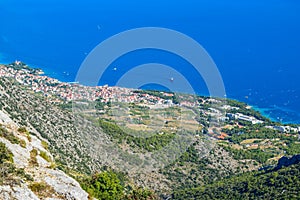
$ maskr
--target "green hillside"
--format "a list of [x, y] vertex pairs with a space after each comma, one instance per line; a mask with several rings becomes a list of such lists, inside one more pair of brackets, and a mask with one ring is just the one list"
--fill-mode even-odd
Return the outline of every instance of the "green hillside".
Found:
[[196, 199], [300, 199], [300, 195], [299, 191], [300, 185], [300, 162], [298, 164], [283, 168], [276, 171], [264, 172], [257, 172], [247, 173], [225, 179], [203, 187], [188, 189], [177, 191], [173, 193], [173, 199], [179, 200]]

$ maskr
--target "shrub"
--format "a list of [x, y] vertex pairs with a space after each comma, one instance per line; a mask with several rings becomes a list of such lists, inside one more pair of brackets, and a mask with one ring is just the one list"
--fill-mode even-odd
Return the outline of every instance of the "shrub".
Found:
[[46, 198], [47, 197], [52, 197], [53, 194], [55, 194], [55, 191], [51, 186], [44, 182], [34, 182], [30, 184], [29, 187], [31, 190], [33, 192], [42, 199]]
[[120, 183], [120, 181], [115, 173], [111, 172], [104, 172], [94, 175], [90, 178], [88, 178], [81, 183], [82, 188], [88, 192], [90, 196], [94, 197], [101, 200], [117, 200], [122, 199], [123, 195], [123, 187]]
[[9, 151], [4, 143], [0, 142], [0, 164], [4, 163], [5, 161], [12, 162], [13, 162], [13, 155], [11, 151]]
[[52, 169], [56, 169], [58, 167], [56, 163], [55, 162], [51, 162], [51, 164], [48, 168]]
[[46, 152], [42, 151], [40, 151], [40, 156], [44, 159], [49, 162], [51, 162], [51, 159]]
[[34, 167], [35, 165], [36, 167], [39, 166], [37, 160], [36, 156], [38, 155], [38, 151], [36, 149], [32, 149], [30, 152], [30, 157], [29, 164]]
[[29, 142], [33, 141], [32, 140], [32, 139], [29, 132], [26, 132], [26, 136]]
[[26, 136], [29, 142], [31, 142], [31, 137], [29, 131], [24, 127], [20, 127], [19, 129], [18, 127], [18, 132], [26, 134]]
[[26, 128], [24, 127], [20, 127], [19, 129], [18, 127], [18, 132], [23, 133], [24, 133], [28, 132]]
[[42, 182], [35, 182], [31, 184], [30, 183], [29, 187], [32, 191], [36, 193], [37, 192], [39, 192], [46, 189], [47, 188], [47, 184]]
[[42, 139], [41, 144], [47, 151], [49, 147], [49, 146], [47, 142], [43, 140]]
[[19, 144], [20, 142], [20, 140], [15, 136], [11, 133], [8, 132], [5, 128], [1, 127], [0, 128], [0, 137], [3, 137], [8, 140], [13, 144]]
[[26, 148], [26, 141], [24, 140], [20, 140], [20, 146], [24, 148]]

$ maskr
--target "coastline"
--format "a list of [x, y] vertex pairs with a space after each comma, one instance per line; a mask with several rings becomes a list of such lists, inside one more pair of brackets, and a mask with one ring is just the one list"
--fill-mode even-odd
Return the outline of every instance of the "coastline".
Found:
[[[293, 110], [292, 110], [285, 108], [277, 107], [273, 106], [273, 107], [264, 108], [257, 106], [252, 106], [253, 109], [259, 112], [264, 116], [270, 119], [275, 122], [279, 122], [283, 124], [300, 124], [300, 114]], [[282, 114], [277, 116], [276, 118], [271, 115], [270, 113], [274, 113], [275, 112], [280, 113], [285, 113], [285, 115], [287, 115], [291, 116], [293, 114], [298, 116], [294, 117], [296, 119], [294, 120], [285, 120], [287, 117]], [[299, 119], [298, 117], [299, 115]]]
[[[246, 102], [236, 98], [227, 97], [227, 98], [248, 104], [253, 109], [259, 112], [265, 117], [275, 122], [278, 122], [284, 124], [300, 124], [300, 114], [299, 114], [295, 111], [290, 109], [278, 107], [261, 107], [257, 105], [250, 104]], [[44, 73], [39, 76], [44, 76], [56, 79], [61, 82], [65, 83], [74, 82], [70, 78], [69, 73], [68, 72], [64, 72], [60, 73], [56, 72], [50, 68], [44, 67], [38, 67], [35, 65], [30, 64], [26, 65], [33, 69], [41, 69]], [[6, 65], [12, 63], [7, 61], [3, 59], [0, 59], [0, 64]], [[294, 116], [294, 120], [290, 120], [292, 119], [291, 115], [293, 114]], [[198, 94], [196, 95], [203, 96], [207, 96]], [[149, 88], [147, 88], [147, 90], [152, 90]], [[1, 58], [1, 54], [0, 57]]]

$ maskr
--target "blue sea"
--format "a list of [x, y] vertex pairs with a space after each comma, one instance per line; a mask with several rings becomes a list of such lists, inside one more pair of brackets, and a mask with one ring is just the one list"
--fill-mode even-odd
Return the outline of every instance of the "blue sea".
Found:
[[[49, 75], [64, 81], [74, 81], [77, 72], [81, 64], [92, 49], [107, 38], [126, 30], [142, 27], [162, 27], [172, 29], [183, 33], [194, 39], [204, 47], [216, 64], [222, 76], [226, 89], [227, 97], [232, 98], [249, 103], [273, 120], [285, 123], [300, 123], [300, 26], [300, 1], [296, 0], [193, 0], [186, 1], [180, 0], [167, 1], [157, 0], [146, 1], [132, 0], [113, 0], [105, 1], [101, 0], [79, 1], [61, 0], [46, 0], [42, 1], [32, 0], [0, 0], [0, 62], [7, 63], [20, 60], [32, 66], [41, 68]], [[195, 77], [193, 72], [185, 61], [177, 56], [163, 51], [146, 49], [129, 53], [115, 60], [109, 69], [122, 66], [118, 76], [112, 76], [109, 72], [107, 77], [100, 80], [99, 84], [105, 84], [114, 85], [119, 77], [134, 66], [146, 63], [161, 63], [173, 67], [187, 78], [199, 94], [207, 94], [208, 90], [201, 77]]]

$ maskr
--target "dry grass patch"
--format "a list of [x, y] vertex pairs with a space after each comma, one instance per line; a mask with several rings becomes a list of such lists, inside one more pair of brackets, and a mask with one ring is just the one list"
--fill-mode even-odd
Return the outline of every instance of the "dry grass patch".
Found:
[[51, 197], [53, 197], [56, 192], [55, 191], [51, 186], [44, 182], [34, 182], [29, 185], [30, 190], [36, 194], [39, 198], [43, 199]]
[[255, 142], [256, 141], [260, 141], [263, 139], [259, 139], [253, 138], [255, 139], [248, 139], [244, 140], [239, 144], [251, 144]]

